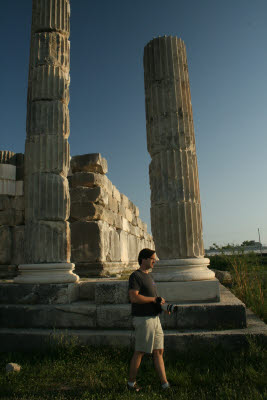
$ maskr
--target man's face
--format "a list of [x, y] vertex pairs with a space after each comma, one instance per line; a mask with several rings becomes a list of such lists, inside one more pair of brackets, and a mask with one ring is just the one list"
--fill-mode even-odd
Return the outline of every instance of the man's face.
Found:
[[143, 263], [146, 269], [146, 270], [151, 269], [153, 269], [154, 266], [156, 261], [156, 253], [154, 253], [150, 258], [144, 259], [143, 258]]

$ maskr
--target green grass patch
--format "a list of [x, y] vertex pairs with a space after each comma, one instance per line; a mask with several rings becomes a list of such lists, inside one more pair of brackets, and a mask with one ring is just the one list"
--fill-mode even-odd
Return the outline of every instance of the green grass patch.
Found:
[[[126, 386], [129, 364], [132, 353], [130, 349], [79, 347], [72, 343], [67, 346], [63, 343], [51, 349], [45, 353], [35, 353], [29, 354], [17, 353], [0, 355], [0, 399], [39, 400], [53, 399], [57, 400], [74, 399], [84, 400], [89, 399], [116, 399], [137, 398], [153, 400], [169, 398], [186, 400], [243, 399], [255, 399], [259, 400], [267, 398], [267, 364], [266, 349], [252, 342], [246, 350], [229, 352], [212, 348], [208, 351], [201, 351], [184, 354], [174, 352], [164, 357], [168, 379], [176, 385], [172, 392], [162, 392], [153, 365], [151, 356], [144, 356], [138, 375], [138, 383], [144, 387], [144, 392], [137, 394], [128, 392]], [[21, 372], [5, 374], [5, 365], [9, 362], [15, 362], [21, 365]]]
[[233, 284], [229, 287], [235, 295], [242, 301], [257, 315], [267, 324], [267, 257], [252, 252], [250, 253], [245, 253], [233, 248], [231, 254], [226, 254], [222, 248], [217, 249], [222, 253], [211, 257], [210, 258], [210, 268], [227, 271], [231, 273]]

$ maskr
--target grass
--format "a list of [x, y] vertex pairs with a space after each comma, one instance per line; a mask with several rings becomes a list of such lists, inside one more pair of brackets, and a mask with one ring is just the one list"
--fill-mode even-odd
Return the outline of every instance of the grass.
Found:
[[233, 282], [230, 288], [235, 295], [242, 301], [257, 315], [267, 324], [267, 258], [253, 253], [244, 254], [233, 249], [232, 254], [225, 254], [221, 249], [221, 253], [222, 254], [210, 257], [211, 263], [210, 267], [221, 270], [229, 271], [231, 274]]
[[[221, 349], [193, 352], [185, 354], [173, 353], [165, 357], [165, 362], [168, 379], [177, 385], [172, 392], [162, 392], [155, 373], [151, 357], [146, 355], [141, 365], [138, 376], [138, 383], [144, 387], [144, 392], [137, 394], [127, 392], [126, 385], [131, 351], [126, 349], [78, 347], [73, 343], [67, 346], [63, 344], [56, 346], [45, 353], [31, 354], [16, 353], [0, 355], [0, 399], [33, 400], [46, 400], [51, 399], [60, 400], [71, 399], [88, 400], [137, 398], [153, 400], [169, 398], [184, 400], [210, 400], [219, 399], [223, 400], [248, 399], [267, 399], [267, 350], [251, 341], [249, 347], [242, 351], [226, 352]], [[15, 362], [21, 365], [21, 373], [5, 374], [5, 365], [9, 362]]]

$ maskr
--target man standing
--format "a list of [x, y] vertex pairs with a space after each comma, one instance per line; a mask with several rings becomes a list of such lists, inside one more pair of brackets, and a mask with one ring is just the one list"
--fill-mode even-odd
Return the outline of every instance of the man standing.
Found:
[[[155, 368], [159, 376], [162, 388], [166, 389], [170, 387], [166, 377], [165, 368], [163, 359], [164, 345], [164, 336], [159, 317], [160, 309], [157, 299], [157, 292], [155, 283], [149, 273], [153, 268], [156, 261], [156, 255], [154, 250], [144, 249], [140, 251], [138, 258], [139, 269], [132, 273], [129, 279], [129, 297], [132, 304], [132, 310], [133, 322], [135, 329], [135, 351], [130, 363], [129, 380], [127, 384], [128, 389], [138, 392], [141, 388], [136, 383], [136, 378], [138, 369], [141, 363], [142, 358], [145, 353], [152, 353]], [[165, 303], [165, 299], [161, 299], [161, 304]]]

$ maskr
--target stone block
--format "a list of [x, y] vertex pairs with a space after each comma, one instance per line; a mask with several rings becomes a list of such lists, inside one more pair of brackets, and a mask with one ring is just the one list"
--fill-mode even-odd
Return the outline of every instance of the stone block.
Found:
[[72, 172], [73, 174], [77, 172], [93, 172], [102, 174], [106, 174], [108, 172], [108, 168], [106, 159], [102, 157], [100, 153], [90, 153], [92, 154], [88, 154], [80, 155], [72, 157], [71, 162], [71, 166]]
[[128, 197], [121, 193], [121, 203], [125, 209], [129, 207], [129, 201]]
[[137, 216], [134, 216], [131, 223], [133, 226], [138, 226]]
[[25, 145], [25, 151], [27, 155], [25, 159], [25, 176], [38, 172], [51, 173], [64, 175], [66, 178], [68, 173], [70, 164], [70, 153], [68, 139], [61, 136], [55, 135], [35, 135], [27, 138]]
[[59, 284], [23, 284], [23, 285], [16, 283], [0, 283], [0, 289], [1, 293], [0, 304], [26, 304], [30, 305], [39, 304], [69, 304], [73, 302], [78, 300], [79, 296], [79, 285], [75, 283], [65, 284], [67, 283]]
[[7, 151], [3, 150], [5, 151], [0, 151], [0, 164], [7, 164], [16, 165], [16, 153], [9, 151]]
[[16, 192], [16, 181], [14, 180], [0, 179], [0, 195], [6, 195], [15, 196]]
[[94, 204], [95, 203], [71, 203], [70, 221], [86, 221], [103, 220], [105, 215], [107, 211], [103, 206]]
[[141, 218], [137, 217], [137, 225], [142, 231], [143, 229], [143, 220], [142, 222]]
[[40, 263], [70, 263], [70, 232], [69, 223], [64, 221], [40, 221], [38, 222], [28, 222], [25, 228], [25, 262], [29, 264]]
[[107, 176], [104, 176], [105, 188], [109, 195], [112, 195], [113, 193], [113, 185], [111, 181], [109, 180]]
[[12, 232], [10, 227], [6, 226], [0, 226], [0, 264], [8, 264], [11, 262], [12, 252]]
[[108, 198], [108, 208], [112, 211], [117, 214], [118, 212], [119, 204], [117, 200], [111, 195], [109, 195]]
[[79, 222], [78, 221], [71, 224], [72, 250], [72, 259], [76, 263], [82, 262], [99, 261], [106, 261], [106, 255], [109, 250], [109, 228], [107, 223], [103, 221]]
[[26, 226], [23, 225], [19, 226], [14, 226], [12, 229], [12, 239], [13, 237], [12, 244], [12, 254], [11, 263], [14, 264], [18, 265], [20, 264], [24, 264], [25, 260], [24, 250], [25, 242], [25, 227]]
[[79, 299], [82, 300], [89, 300], [94, 301], [95, 299], [95, 283], [93, 280], [92, 282], [80, 281], [78, 285], [79, 289]]
[[24, 154], [22, 153], [16, 153], [15, 156], [16, 163], [16, 167], [23, 167], [24, 165]]
[[12, 200], [11, 207], [15, 209], [16, 210], [20, 211], [24, 211], [25, 207], [24, 196], [15, 196]]
[[48, 328], [52, 329], [57, 328], [65, 329], [70, 328], [85, 328], [87, 329], [96, 327], [96, 306], [87, 302], [75, 302], [71, 304], [59, 304], [55, 305], [51, 304], [47, 305], [41, 304], [27, 305], [29, 304], [11, 305], [0, 305], [0, 320], [5, 322], [5, 326], [9, 328]]
[[122, 273], [129, 273], [129, 271], [133, 271], [139, 268], [138, 262], [127, 262], [129, 261], [121, 262], [117, 261], [113, 262], [101, 261], [103, 262], [75, 262], [75, 273], [84, 278], [101, 278], [101, 279], [105, 278], [112, 279], [115, 277], [120, 277]]
[[57, 31], [64, 34], [68, 37], [70, 33], [70, 5], [69, 0], [45, 0], [41, 2], [39, 1], [33, 2], [32, 13], [32, 33], [43, 31], [47, 31], [48, 32], [53, 31]]
[[114, 227], [118, 230], [122, 230], [123, 226], [122, 217], [119, 215], [115, 213], [114, 214]]
[[101, 305], [97, 306], [97, 327], [113, 328], [132, 329], [131, 304], [123, 304], [121, 305]]
[[11, 209], [1, 210], [0, 213], [0, 225], [8, 225], [10, 226], [23, 225], [25, 220], [24, 217], [24, 210], [16, 210], [13, 208], [9, 208]]
[[19, 210], [23, 211], [25, 207], [24, 202], [24, 197], [22, 196], [14, 196], [4, 195], [0, 195], [0, 211], [5, 210], [12, 209]]
[[126, 218], [126, 210], [124, 206], [120, 203], [118, 205], [118, 212], [125, 220]]
[[119, 230], [121, 231], [118, 231], [120, 240], [120, 257], [121, 261], [126, 262], [128, 262], [129, 258], [128, 253], [128, 233], [123, 230]]
[[62, 70], [60, 67], [47, 65], [44, 65], [33, 68], [31, 75], [31, 83], [29, 84], [31, 101], [44, 100], [58, 100], [63, 102], [68, 105], [69, 101], [69, 90], [70, 78], [68, 72]]
[[122, 217], [122, 229], [127, 232], [129, 233], [130, 231], [130, 225], [129, 221], [125, 218]]
[[10, 201], [12, 198], [11, 196], [0, 194], [0, 211], [4, 210], [10, 207], [9, 206]]
[[134, 213], [138, 218], [139, 214], [139, 208], [135, 206], [134, 207]]
[[[0, 279], [12, 279], [18, 275], [18, 269], [17, 265], [1, 265], [0, 263]], [[2, 297], [3, 292], [1, 290], [1, 299]]]
[[94, 187], [96, 186], [105, 187], [105, 184], [104, 175], [100, 174], [101, 173], [87, 172], [77, 172], [72, 175], [68, 177], [70, 185], [71, 188], [80, 187]]
[[137, 237], [130, 234], [128, 236], [128, 257], [129, 261], [133, 261], [137, 260], [139, 251], [138, 246], [138, 239]]
[[49, 173], [36, 173], [25, 177], [25, 216], [27, 221], [35, 221], [39, 220], [48, 221], [64, 221], [69, 218], [70, 208], [70, 204], [68, 180], [60, 175]]
[[27, 124], [26, 128], [27, 132], [27, 137], [37, 135], [55, 135], [64, 136], [66, 139], [69, 135], [70, 130], [69, 125], [69, 111], [68, 106], [60, 101], [36, 101], [28, 103], [27, 118]]
[[133, 214], [131, 210], [127, 208], [125, 210], [126, 219], [130, 222], [132, 222], [133, 218]]
[[16, 179], [16, 166], [8, 164], [0, 164], [0, 179], [3, 180], [8, 180], [15, 181]]
[[106, 256], [107, 261], [113, 261], [111, 262], [117, 261], [121, 261], [120, 242], [119, 234], [114, 227], [109, 227], [109, 250]]
[[15, 195], [18, 196], [23, 196], [24, 194], [24, 181], [16, 181], [15, 186]]
[[24, 167], [16, 167], [16, 181], [23, 181], [24, 177]]
[[85, 187], [78, 187], [70, 189], [71, 203], [84, 203], [93, 202], [103, 206], [104, 207], [108, 205], [108, 195], [106, 191], [101, 187], [95, 187], [91, 188]]
[[95, 283], [95, 300], [96, 304], [125, 304], [129, 303], [128, 288], [128, 281], [109, 281], [99, 282], [99, 281]]
[[220, 300], [219, 287], [219, 283], [217, 279], [213, 279], [209, 280], [198, 281], [178, 282], [157, 282], [157, 286], [158, 294], [164, 298], [168, 302], [174, 303], [175, 302], [182, 304], [183, 303], [206, 302], [217, 302]]
[[121, 195], [118, 189], [113, 185], [113, 189], [112, 194], [115, 199], [120, 203], [121, 203]]
[[64, 71], [68, 72], [70, 67], [70, 43], [67, 37], [57, 32], [41, 32], [36, 34], [32, 37], [31, 48], [31, 57], [30, 64], [31, 68], [43, 65], [59, 66]]
[[16, 153], [15, 157], [16, 159], [16, 181], [23, 181], [24, 179], [24, 154], [22, 153]]
[[130, 234], [138, 237], [138, 238], [141, 237], [141, 230], [136, 226], [131, 225], [133, 224], [129, 224], [129, 232]]
[[226, 285], [231, 285], [232, 283], [232, 278], [231, 274], [227, 271], [222, 271], [214, 269], [211, 270], [215, 273], [215, 276], [219, 281], [221, 284]]

